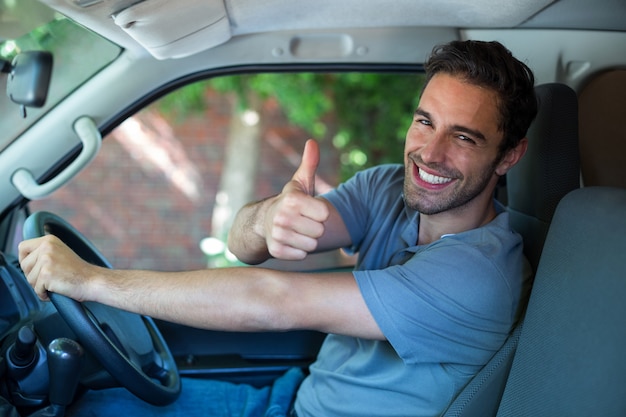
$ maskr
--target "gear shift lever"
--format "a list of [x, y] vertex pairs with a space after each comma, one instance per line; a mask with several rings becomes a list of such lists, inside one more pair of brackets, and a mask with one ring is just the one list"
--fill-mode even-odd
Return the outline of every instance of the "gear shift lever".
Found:
[[49, 345], [47, 351], [49, 373], [50, 377], [49, 406], [33, 414], [31, 417], [62, 417], [65, 413], [65, 409], [73, 400], [80, 376], [80, 372], [84, 355], [84, 351], [81, 345], [73, 340], [65, 338], [60, 338], [52, 341]]
[[48, 347], [48, 366], [50, 374], [50, 390], [49, 397], [51, 404], [65, 406], [69, 405], [72, 401], [79, 381], [84, 352], [82, 346], [73, 340], [65, 338], [60, 338], [52, 341]]

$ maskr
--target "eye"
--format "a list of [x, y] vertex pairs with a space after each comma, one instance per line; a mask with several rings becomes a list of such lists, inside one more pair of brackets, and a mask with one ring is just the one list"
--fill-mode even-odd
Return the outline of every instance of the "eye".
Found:
[[475, 143], [477, 142], [470, 137], [465, 135], [459, 134], [461, 135], [457, 135], [457, 139], [458, 138], [462, 141], [467, 142], [473, 144], [477, 144]]

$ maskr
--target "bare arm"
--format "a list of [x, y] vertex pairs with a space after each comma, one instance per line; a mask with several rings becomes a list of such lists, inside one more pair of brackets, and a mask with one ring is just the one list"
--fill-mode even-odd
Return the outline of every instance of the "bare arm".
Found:
[[305, 146], [301, 165], [279, 195], [245, 206], [238, 212], [228, 238], [229, 249], [243, 262], [257, 264], [272, 257], [288, 260], [302, 260], [309, 253], [339, 248], [350, 244], [350, 236], [340, 215], [328, 201], [320, 197], [315, 197], [315, 174], [319, 161], [319, 148], [315, 141], [309, 140]]
[[110, 270], [86, 263], [53, 235], [40, 238], [20, 243], [20, 261], [30, 283], [41, 298], [46, 300], [48, 291], [60, 293], [82, 301], [95, 301], [129, 311], [200, 328], [237, 331], [278, 331], [296, 329], [308, 329], [373, 339], [385, 339], [365, 304], [352, 273], [312, 274], [283, 272], [260, 268], [244, 268], [220, 269], [173, 273], [167, 272]]

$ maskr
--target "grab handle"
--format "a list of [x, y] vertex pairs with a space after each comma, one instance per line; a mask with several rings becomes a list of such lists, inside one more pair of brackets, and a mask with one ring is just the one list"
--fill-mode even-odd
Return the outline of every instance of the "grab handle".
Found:
[[83, 116], [75, 121], [73, 128], [83, 145], [83, 149], [76, 159], [54, 178], [43, 184], [39, 184], [29, 170], [24, 168], [17, 169], [13, 174], [11, 178], [12, 183], [19, 192], [25, 197], [31, 200], [36, 200], [47, 196], [63, 185], [84, 168], [95, 156], [99, 150], [101, 145], [102, 139], [101, 135], [94, 121], [89, 116]]

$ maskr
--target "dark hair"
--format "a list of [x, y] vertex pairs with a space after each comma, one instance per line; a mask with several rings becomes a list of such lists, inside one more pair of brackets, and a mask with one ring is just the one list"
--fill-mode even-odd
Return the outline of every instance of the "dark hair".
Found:
[[529, 126], [537, 112], [537, 102], [534, 90], [534, 75], [529, 67], [514, 57], [510, 51], [498, 42], [471, 41], [455, 41], [435, 47], [425, 66], [426, 76], [425, 88], [434, 75], [440, 72], [463, 78], [468, 83], [491, 89], [496, 92], [499, 98], [498, 106], [500, 114], [498, 128], [503, 134], [503, 140], [500, 147], [500, 156], [517, 145], [521, 139], [525, 137]]

